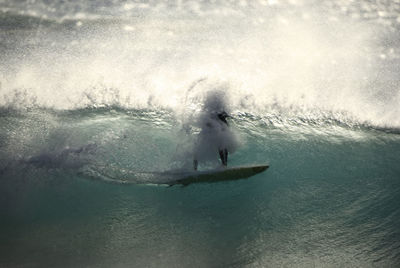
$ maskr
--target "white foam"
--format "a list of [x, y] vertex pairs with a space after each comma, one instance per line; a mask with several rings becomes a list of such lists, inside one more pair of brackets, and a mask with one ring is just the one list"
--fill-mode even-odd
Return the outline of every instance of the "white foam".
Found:
[[[70, 48], [60, 45], [50, 48], [44, 40], [34, 40], [39, 48], [31, 50], [23, 60], [16, 61], [12, 59], [2, 63], [0, 102], [2, 106], [16, 106], [20, 107], [36, 105], [58, 109], [74, 109], [89, 106], [117, 105], [128, 108], [173, 109], [180, 112], [188, 106], [187, 97], [190, 86], [199, 79], [205, 79], [189, 93], [191, 102], [200, 102], [203, 92], [211, 90], [221, 83], [227, 83], [226, 93], [231, 97], [233, 109], [258, 113], [277, 107], [286, 112], [318, 113], [322, 111], [342, 114], [359, 121], [381, 126], [399, 127], [400, 112], [398, 107], [399, 89], [395, 85], [399, 78], [393, 77], [389, 59], [396, 59], [389, 54], [382, 54], [377, 33], [383, 26], [372, 26], [367, 22], [356, 22], [348, 18], [337, 17], [336, 21], [326, 20], [326, 16], [307, 9], [307, 20], [270, 9], [256, 11], [256, 24], [244, 22], [238, 12], [244, 14], [247, 10], [238, 10], [227, 16], [203, 15], [188, 19], [180, 15], [149, 16], [140, 20], [124, 21], [116, 28], [101, 25], [81, 31], [80, 39], [71, 43]], [[61, 45], [67, 36], [50, 32], [47, 38]], [[382, 91], [391, 92], [393, 99], [379, 100]], [[376, 80], [394, 80], [390, 83], [376, 89]], [[16, 92], [25, 92], [25, 100], [18, 99]], [[385, 55], [386, 60], [382, 61], [375, 55]], [[222, 8], [230, 11], [231, 6]], [[87, 13], [80, 11], [76, 15]]]

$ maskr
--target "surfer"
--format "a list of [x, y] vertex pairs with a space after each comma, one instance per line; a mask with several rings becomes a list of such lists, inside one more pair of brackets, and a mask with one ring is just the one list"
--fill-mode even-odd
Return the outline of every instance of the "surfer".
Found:
[[[228, 149], [224, 140], [227, 137], [224, 137], [224, 133], [227, 132], [229, 125], [226, 118], [231, 117], [224, 111], [220, 111], [215, 116], [215, 113], [210, 116], [205, 124], [205, 126], [202, 130], [200, 134], [200, 139], [202, 140], [201, 144], [209, 148], [211, 146], [216, 145], [222, 165], [225, 167], [227, 166], [228, 158]], [[194, 157], [193, 164], [194, 170], [197, 170], [198, 164], [197, 157]], [[204, 144], [204, 140], [208, 141], [208, 144]]]
[[[228, 151], [226, 147], [223, 148], [219, 147], [218, 149], [220, 158], [223, 166], [227, 166], [228, 156]], [[221, 112], [217, 114], [218, 119], [226, 125], [226, 127], [229, 127], [229, 125], [226, 119], [230, 116], [224, 111]]]

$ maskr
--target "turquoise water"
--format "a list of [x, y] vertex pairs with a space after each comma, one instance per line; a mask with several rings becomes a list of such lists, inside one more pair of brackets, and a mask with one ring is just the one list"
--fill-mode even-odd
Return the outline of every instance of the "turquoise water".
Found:
[[[230, 165], [269, 162], [271, 169], [248, 180], [176, 187], [110, 184], [85, 175], [85, 167], [160, 171], [172, 166], [171, 157], [176, 151], [177, 135], [172, 118], [168, 112], [162, 113], [102, 109], [98, 110], [61, 113], [38, 111], [17, 115], [2, 115], [2, 133], [9, 131], [8, 142], [22, 143], [19, 137], [24, 129], [37, 135], [18, 147], [33, 151], [66, 140], [69, 145], [97, 143], [99, 147], [90, 152], [72, 153], [57, 163], [42, 161], [39, 167], [33, 163], [11, 162], [3, 169], [1, 184], [2, 264], [6, 266], [26, 265], [31, 266], [140, 266], [276, 266], [284, 265], [295, 266], [393, 266], [398, 262], [400, 234], [398, 227], [400, 216], [399, 203], [400, 181], [399, 155], [400, 141], [398, 134], [360, 127], [352, 127], [329, 123], [318, 125], [301, 126], [302, 132], [297, 129], [275, 127], [273, 123], [260, 125], [261, 120], [236, 114], [237, 128], [245, 142], [237, 153], [231, 156]], [[163, 124], [154, 125], [154, 116]], [[2, 159], [9, 157], [3, 150]]]
[[[223, 1], [207, 2], [121, 1], [88, 3], [76, 1], [5, 1], [0, 1], [0, 267], [351, 267], [398, 267], [400, 262], [400, 156], [399, 25], [400, 7], [397, 2], [365, 1]], [[167, 187], [154, 185], [165, 180], [163, 173], [179, 169], [191, 169], [196, 139], [201, 131], [197, 122], [205, 108], [205, 100], [210, 92], [224, 92], [231, 130], [237, 139], [236, 152], [229, 155], [228, 166], [269, 163], [270, 169], [246, 180]], [[119, 184], [104, 180], [104, 173], [116, 177], [130, 174], [132, 184]], [[209, 169], [219, 165], [217, 151], [215, 157], [199, 163], [199, 169]]]

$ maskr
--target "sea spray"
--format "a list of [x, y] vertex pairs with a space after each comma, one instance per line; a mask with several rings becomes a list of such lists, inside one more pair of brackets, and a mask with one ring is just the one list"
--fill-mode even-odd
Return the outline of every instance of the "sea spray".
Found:
[[[312, 267], [316, 266], [397, 267], [400, 262], [399, 240], [400, 204], [399, 75], [399, 5], [394, 1], [151, 1], [32, 1], [3, 0], [0, 6], [0, 266], [11, 267], [32, 266], [55, 267], [95, 266], [146, 267], [266, 267]], [[234, 153], [229, 155], [228, 166], [269, 162], [270, 169], [248, 180], [167, 188], [148, 186], [148, 182], [162, 182], [166, 171], [186, 167], [193, 172], [193, 156], [196, 139], [211, 115], [206, 110], [208, 93], [222, 88], [226, 102], [218, 102], [233, 118], [227, 119], [231, 131], [241, 137]], [[121, 181], [134, 175], [130, 184], [112, 184], [100, 175], [104, 172]], [[218, 165], [218, 151], [211, 154], [213, 166]], [[94, 150], [79, 149], [96, 143]], [[207, 163], [200, 162], [198, 168], [208, 168]]]

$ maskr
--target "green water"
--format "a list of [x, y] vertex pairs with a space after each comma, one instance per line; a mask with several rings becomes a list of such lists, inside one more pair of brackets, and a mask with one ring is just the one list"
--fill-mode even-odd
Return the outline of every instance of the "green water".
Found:
[[[242, 117], [235, 125], [242, 138], [242, 147], [230, 157], [230, 165], [269, 162], [270, 169], [247, 180], [209, 184], [198, 184], [185, 187], [168, 187], [137, 185], [115, 185], [85, 176], [85, 166], [100, 167], [162, 170], [167, 168], [174, 153], [178, 135], [174, 129], [175, 122], [169, 113], [104, 111], [61, 113], [38, 112], [18, 116], [9, 114], [2, 116], [2, 133], [23, 124], [33, 135], [28, 139], [19, 140], [21, 133], [8, 136], [6, 148], [19, 145], [32, 151], [47, 150], [53, 152], [65, 145], [62, 140], [72, 146], [97, 142], [98, 146], [94, 152], [72, 153], [61, 161], [41, 164], [18, 161], [3, 151], [1, 157], [8, 162], [1, 175], [1, 262], [3, 266], [101, 266], [137, 267], [178, 266], [214, 267], [229, 266], [341, 266], [394, 266], [399, 260], [399, 218], [400, 169], [398, 164], [400, 144], [398, 135], [376, 130], [330, 124], [305, 126], [303, 133], [289, 125], [284, 128], [276, 128], [273, 124], [261, 126], [251, 118]], [[38, 124], [40, 118], [57, 119], [57, 123]], [[162, 124], [152, 124], [155, 116]], [[151, 144], [152, 152], [145, 153]], [[47, 144], [55, 144], [50, 150]], [[29, 156], [26, 151], [20, 155]]]

